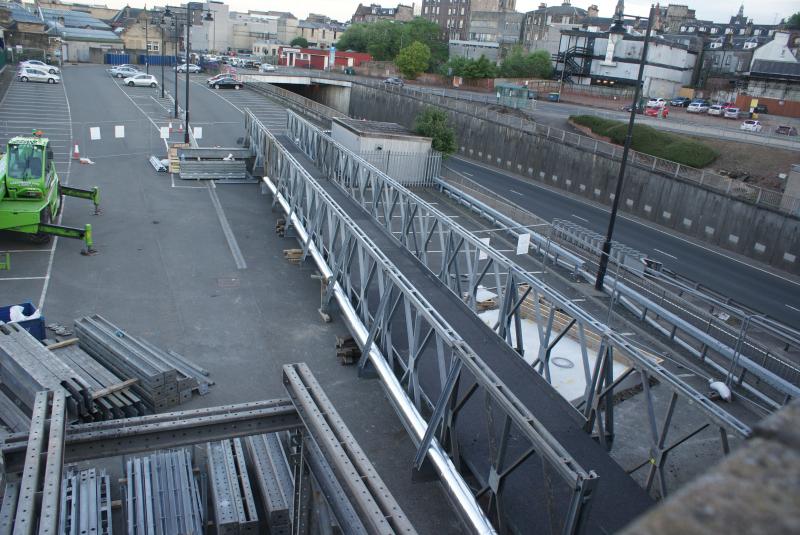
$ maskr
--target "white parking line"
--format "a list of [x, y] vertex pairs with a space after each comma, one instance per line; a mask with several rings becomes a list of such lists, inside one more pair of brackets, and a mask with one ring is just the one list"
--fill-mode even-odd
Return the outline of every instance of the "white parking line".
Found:
[[583, 221], [587, 223], [589, 223], [589, 220], [580, 216], [579, 216], [575, 214], [571, 214], [571, 216], [579, 220]]
[[784, 305], [788, 308], [797, 312], [800, 312], [800, 308], [798, 308], [788, 304]]
[[[38, 280], [44, 280], [50, 277], [49, 276], [49, 275], [45, 277], [10, 277], [6, 278], [4, 277], [0, 277], [0, 281], [15, 281]], [[41, 309], [41, 305], [37, 308]]]
[[661, 250], [656, 248], [653, 248], [653, 250], [664, 255], [673, 259], [677, 260], [677, 257]]

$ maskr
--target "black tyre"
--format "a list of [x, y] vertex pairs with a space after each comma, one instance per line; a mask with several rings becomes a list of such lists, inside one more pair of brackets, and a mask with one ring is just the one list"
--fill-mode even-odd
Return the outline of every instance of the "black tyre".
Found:
[[55, 83], [55, 79], [53, 78], [48, 78], [48, 84], [53, 84]]
[[238, 85], [234, 85], [234, 88], [235, 90], [239, 90], [240, 88], [241, 87], [237, 84]]
[[123, 78], [123, 74], [117, 74], [116, 77], [119, 78]]
[[150, 84], [151, 89], [152, 88], [156, 88], [157, 86], [158, 85], [154, 82]]
[[134, 82], [131, 81], [130, 83], [129, 81], [127, 85], [130, 87], [133, 87], [135, 85]]
[[[39, 244], [46, 244], [50, 242], [53, 237], [49, 234], [39, 232], [30, 236], [30, 240], [32, 243]], [[40, 224], [49, 224], [51, 220], [50, 206], [47, 204], [40, 214]]]
[[56, 74], [56, 71], [53, 69], [51, 69], [47, 72], [49, 72], [49, 74]]
[[215, 84], [214, 87], [215, 89], [219, 90], [220, 88], [219, 84]]
[[25, 76], [24, 76], [19, 79], [23, 82], [27, 82], [30, 80]]

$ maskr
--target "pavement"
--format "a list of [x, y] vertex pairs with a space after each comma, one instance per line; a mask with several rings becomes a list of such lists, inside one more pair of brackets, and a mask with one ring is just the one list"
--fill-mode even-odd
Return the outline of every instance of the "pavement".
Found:
[[[662, 262], [664, 266], [729, 297], [751, 308], [766, 314], [794, 328], [800, 328], [800, 282], [795, 278], [764, 269], [741, 258], [670, 233], [661, 228], [620, 214], [615, 228], [614, 239]], [[554, 190], [525, 178], [511, 175], [460, 157], [451, 157], [446, 164], [449, 168], [507, 198], [516, 204], [546, 220], [565, 219], [604, 235], [607, 229], [610, 210], [606, 207]]]
[[[165, 146], [158, 129], [169, 124], [170, 101], [161, 101], [159, 89], [122, 87], [99, 66], [69, 66], [64, 69], [64, 86], [12, 85], [3, 112], [15, 95], [15, 129], [41, 128], [62, 140], [56, 155], [58, 172], [73, 185], [100, 187], [103, 214], [93, 217], [90, 202], [67, 199], [62, 223], [76, 226], [93, 223], [97, 256], [80, 256], [81, 242], [60, 239], [43, 248], [0, 236], [0, 250], [12, 249], [12, 272], [0, 272], [0, 294], [4, 303], [30, 300], [41, 305], [47, 321], [70, 325], [75, 318], [97, 312], [132, 333], [166, 349], [176, 350], [209, 370], [216, 383], [209, 395], [196, 398], [181, 407], [187, 409], [287, 396], [281, 381], [281, 364], [306, 361], [388, 487], [421, 534], [456, 534], [462, 530], [437, 482], [412, 482], [410, 466], [415, 450], [377, 381], [358, 379], [354, 369], [341, 366], [335, 356], [334, 337], [348, 332], [342, 322], [322, 323], [317, 312], [320, 287], [310, 266], [294, 266], [284, 260], [280, 250], [297, 247], [296, 241], [277, 237], [273, 229], [277, 215], [256, 184], [219, 185], [187, 184], [155, 172], [148, 162], [149, 154], [165, 155]], [[203, 145], [232, 146], [243, 134], [240, 108], [259, 105], [248, 92], [206, 89], [202, 76], [191, 76], [191, 115], [194, 126], [203, 125]], [[72, 139], [80, 140], [81, 155], [93, 160], [95, 165], [81, 165], [70, 159]], [[279, 124], [281, 110], [276, 105], [261, 105], [258, 115]], [[223, 219], [231, 227], [232, 241], [223, 230]], [[115, 138], [116, 126], [124, 126], [124, 137]], [[91, 127], [100, 128], [100, 139], [92, 139]], [[241, 263], [233, 253], [234, 245], [241, 253]], [[183, 139], [175, 131], [169, 141]], [[1, 142], [12, 132], [3, 130]]]

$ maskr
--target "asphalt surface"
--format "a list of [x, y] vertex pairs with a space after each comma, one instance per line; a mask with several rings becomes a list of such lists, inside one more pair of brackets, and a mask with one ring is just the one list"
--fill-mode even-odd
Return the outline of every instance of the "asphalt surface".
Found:
[[[791, 278], [772, 273], [716, 250], [677, 236], [655, 226], [650, 226], [622, 215], [618, 218], [613, 239], [638, 250], [662, 262], [664, 266], [754, 309], [764, 313], [794, 328], [800, 328], [800, 284]], [[610, 210], [541, 185], [528, 179], [518, 178], [459, 157], [454, 157], [447, 161], [447, 166], [546, 220], [565, 219], [604, 235], [607, 229]]]
[[[0, 294], [3, 304], [29, 300], [42, 303], [46, 322], [70, 326], [74, 318], [97, 312], [126, 330], [161, 347], [178, 351], [209, 370], [216, 383], [208, 396], [196, 397], [181, 407], [186, 409], [287, 396], [281, 381], [281, 364], [306, 361], [394, 496], [421, 534], [460, 534], [461, 526], [436, 482], [411, 482], [410, 463], [416, 451], [377, 382], [358, 379], [354, 369], [341, 366], [335, 355], [335, 336], [347, 334], [342, 322], [322, 323], [318, 314], [320, 286], [310, 266], [295, 266], [284, 260], [281, 250], [298, 247], [295, 240], [280, 238], [274, 233], [275, 213], [257, 185], [221, 185], [216, 188], [170, 180], [170, 175], [156, 173], [147, 161], [150, 154], [164, 157], [165, 147], [157, 128], [168, 125], [169, 102], [160, 102], [160, 90], [121, 87], [99, 66], [65, 67], [63, 89], [32, 84], [21, 88], [19, 105], [27, 111], [19, 128], [55, 129], [64, 116], [71, 117], [74, 139], [80, 141], [81, 156], [89, 157], [95, 165], [81, 165], [70, 159], [68, 149], [59, 150], [57, 169], [73, 185], [101, 187], [102, 215], [94, 217], [89, 202], [68, 198], [62, 223], [77, 226], [93, 223], [97, 256], [80, 256], [81, 242], [62, 239], [42, 248], [0, 236], [0, 250], [14, 250], [11, 272], [0, 272]], [[243, 134], [241, 114], [203, 85], [191, 85], [191, 115], [195, 126], [204, 125], [203, 145], [233, 146]], [[237, 264], [212, 198], [216, 195], [246, 266]], [[275, 105], [258, 109], [264, 119], [280, 116]], [[41, 100], [40, 92], [59, 89], [63, 97]], [[245, 106], [248, 94], [230, 91], [223, 94], [242, 98]], [[115, 138], [115, 126], [124, 126], [125, 138]], [[100, 128], [101, 139], [91, 140], [91, 127]], [[62, 143], [65, 149], [72, 144], [67, 132]], [[176, 131], [169, 141], [183, 139]]]

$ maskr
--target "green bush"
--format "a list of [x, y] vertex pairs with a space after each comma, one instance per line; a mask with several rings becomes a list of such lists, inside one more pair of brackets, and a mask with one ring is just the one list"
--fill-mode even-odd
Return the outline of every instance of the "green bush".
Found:
[[[717, 152], [706, 144], [699, 141], [688, 140], [679, 135], [659, 130], [646, 125], [634, 125], [631, 148], [636, 151], [679, 163], [688, 166], [700, 168], [710, 165], [718, 156]], [[594, 133], [608, 138], [615, 144], [624, 145], [628, 124], [624, 122], [587, 115], [570, 116], [570, 120], [576, 124], [587, 127]]]

